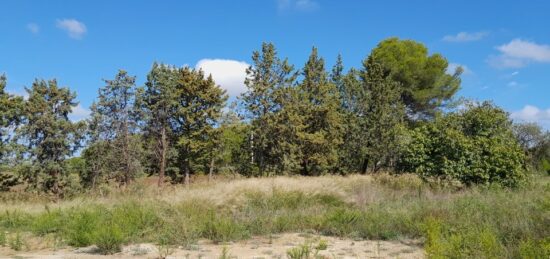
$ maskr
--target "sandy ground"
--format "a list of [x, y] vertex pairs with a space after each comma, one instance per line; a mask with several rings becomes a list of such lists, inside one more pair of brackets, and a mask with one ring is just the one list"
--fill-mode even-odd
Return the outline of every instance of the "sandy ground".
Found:
[[[179, 247], [169, 248], [168, 258], [220, 258], [222, 251], [226, 250], [225, 255], [231, 258], [253, 258], [257, 259], [282, 258], [287, 258], [287, 250], [307, 244], [311, 249], [311, 258], [424, 258], [424, 251], [413, 241], [356, 241], [348, 239], [293, 233], [295, 234], [283, 234], [274, 236], [270, 239], [265, 237], [257, 237], [243, 241], [225, 244], [215, 244], [205, 239], [187, 248]], [[76, 248], [65, 248], [57, 250], [14, 251], [4, 247], [0, 248], [0, 258], [44, 258], [48, 259], [63, 258], [158, 258], [160, 254], [158, 246], [151, 244], [126, 245], [121, 252], [113, 255], [101, 255], [97, 253], [95, 247]], [[315, 249], [321, 241], [329, 245], [323, 250]], [[312, 257], [317, 252], [317, 257]]]

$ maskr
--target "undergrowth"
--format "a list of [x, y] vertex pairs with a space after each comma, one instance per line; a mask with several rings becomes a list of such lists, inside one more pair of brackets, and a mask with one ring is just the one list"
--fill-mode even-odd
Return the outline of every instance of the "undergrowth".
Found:
[[[409, 238], [423, 241], [426, 254], [431, 258], [547, 258], [550, 254], [550, 185], [544, 180], [519, 189], [511, 189], [496, 187], [475, 187], [463, 189], [432, 188], [414, 180], [408, 181], [398, 177], [393, 183], [390, 176], [386, 176], [381, 180], [351, 185], [345, 191], [345, 195], [321, 191], [313, 192], [275, 188], [268, 192], [243, 190], [241, 198], [232, 200], [220, 205], [209, 201], [208, 197], [189, 199], [177, 203], [158, 200], [138, 200], [139, 196], [127, 195], [112, 204], [88, 203], [64, 208], [46, 209], [38, 213], [19, 210], [6, 210], [0, 213], [0, 245], [7, 244], [16, 248], [23, 247], [22, 233], [29, 233], [36, 236], [57, 235], [68, 245], [76, 247], [96, 245], [103, 254], [117, 253], [125, 243], [152, 242], [163, 248], [163, 256], [167, 256], [175, 246], [189, 246], [204, 238], [220, 243], [245, 239], [255, 235], [269, 235], [285, 232], [308, 232], [359, 239], [394, 240]], [[289, 252], [291, 258], [302, 258], [305, 250], [301, 247]], [[325, 243], [311, 249], [326, 249]]]

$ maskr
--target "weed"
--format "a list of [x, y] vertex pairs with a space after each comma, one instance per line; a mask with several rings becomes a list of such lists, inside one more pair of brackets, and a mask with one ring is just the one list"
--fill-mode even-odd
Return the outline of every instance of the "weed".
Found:
[[8, 240], [8, 244], [10, 248], [16, 251], [21, 251], [25, 245], [24, 239], [20, 232], [16, 232], [13, 237]]
[[105, 225], [101, 226], [98, 226], [98, 228], [94, 234], [94, 242], [97, 246], [100, 253], [105, 254], [113, 254], [121, 251], [122, 244], [124, 243], [124, 239], [123, 234], [119, 227], [116, 225]]

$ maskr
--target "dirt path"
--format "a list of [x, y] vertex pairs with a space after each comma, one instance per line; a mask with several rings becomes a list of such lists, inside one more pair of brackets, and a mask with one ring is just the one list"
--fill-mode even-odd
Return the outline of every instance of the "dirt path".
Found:
[[[226, 244], [217, 244], [204, 240], [193, 246], [183, 249], [182, 247], [169, 249], [170, 255], [166, 258], [220, 258], [225, 251], [226, 258], [253, 258], [257, 259], [288, 258], [287, 253], [290, 249], [300, 250], [309, 249], [312, 257], [316, 253], [321, 258], [424, 258], [423, 249], [412, 242], [386, 241], [356, 241], [349, 239], [301, 234], [284, 234], [275, 236], [271, 239], [263, 237], [257, 237], [244, 241]], [[25, 251], [18, 252], [5, 248], [0, 248], [0, 258], [119, 258], [159, 258], [159, 247], [152, 244], [127, 245], [121, 252], [114, 255], [100, 255], [95, 252], [95, 247], [79, 248], [80, 249], [66, 248], [57, 250]]]

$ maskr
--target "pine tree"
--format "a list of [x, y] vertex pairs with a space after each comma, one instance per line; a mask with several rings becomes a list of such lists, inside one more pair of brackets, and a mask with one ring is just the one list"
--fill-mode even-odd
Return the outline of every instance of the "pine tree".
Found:
[[[140, 144], [135, 135], [138, 129], [138, 122], [134, 105], [135, 97], [135, 77], [129, 76], [127, 72], [120, 69], [114, 80], [104, 80], [106, 85], [99, 89], [99, 95], [97, 103], [92, 112], [92, 117], [98, 118], [97, 126], [98, 136], [100, 141], [105, 141], [109, 149], [108, 154], [112, 155], [104, 157], [105, 161], [113, 161], [108, 164], [113, 177], [121, 184], [127, 184], [132, 181], [140, 169]], [[117, 156], [114, 160], [111, 156]]]
[[366, 142], [367, 138], [364, 129], [366, 127], [365, 116], [367, 101], [366, 91], [360, 81], [359, 76], [359, 72], [353, 68], [346, 73], [343, 72], [344, 68], [343, 61], [339, 54], [337, 61], [332, 70], [331, 77], [332, 84], [335, 84], [338, 90], [340, 101], [340, 107], [339, 111], [342, 118], [341, 128], [342, 136], [342, 140], [341, 144], [338, 148], [338, 167], [339, 173], [344, 174], [360, 172], [363, 160], [366, 155]]
[[334, 170], [338, 157], [337, 148], [341, 143], [341, 115], [339, 111], [340, 104], [337, 87], [329, 79], [324, 66], [324, 60], [318, 56], [317, 49], [313, 48], [310, 56], [302, 71], [303, 81], [298, 85], [299, 99], [299, 103], [295, 104], [300, 108], [300, 113], [303, 125], [298, 133], [298, 139], [301, 151], [301, 173], [307, 175], [319, 175]]
[[285, 141], [285, 136], [276, 135], [277, 118], [275, 116], [282, 108], [288, 88], [296, 81], [296, 75], [293, 66], [289, 64], [287, 60], [282, 60], [277, 56], [277, 52], [274, 45], [270, 43], [262, 43], [262, 51], [254, 51], [252, 57], [253, 63], [247, 70], [247, 77], [245, 81], [248, 91], [242, 96], [242, 100], [251, 124], [250, 146], [251, 154], [251, 161], [257, 169], [260, 175], [268, 174], [272, 172], [283, 163], [284, 158], [281, 154], [281, 146], [285, 144], [279, 141]]
[[143, 111], [144, 122], [144, 131], [145, 143], [149, 145], [149, 149], [152, 155], [151, 160], [152, 162], [150, 166], [153, 170], [158, 171], [159, 178], [158, 185], [162, 186], [166, 172], [167, 166], [171, 166], [169, 162], [175, 158], [173, 126], [176, 121], [174, 117], [175, 110], [177, 106], [177, 80], [179, 72], [177, 68], [155, 63], [147, 76], [147, 80], [143, 93], [138, 96], [140, 109]]
[[375, 172], [384, 167], [392, 165], [396, 158], [396, 153], [398, 149], [400, 132], [403, 126], [403, 120], [405, 112], [404, 106], [400, 100], [401, 90], [399, 83], [394, 81], [384, 72], [383, 68], [372, 59], [369, 58], [363, 62], [364, 69], [360, 72], [363, 85], [367, 92], [368, 99], [365, 113], [366, 125], [366, 141], [367, 155], [363, 164], [363, 172], [366, 172], [369, 166]]
[[59, 88], [55, 79], [47, 82], [43, 80], [36, 80], [30, 89], [26, 88], [29, 98], [25, 103], [24, 114], [24, 124], [18, 131], [18, 138], [26, 144], [28, 148], [27, 152], [32, 162], [32, 166], [26, 175], [26, 179], [32, 186], [45, 191], [50, 191], [57, 195], [62, 195], [63, 181], [66, 173], [65, 160], [68, 156], [72, 155], [80, 146], [83, 132], [85, 128], [85, 122], [74, 123], [69, 120], [68, 115], [77, 104], [75, 101], [76, 95], [67, 88]]
[[177, 71], [175, 91], [177, 103], [174, 113], [174, 125], [173, 132], [176, 138], [176, 146], [178, 153], [178, 159], [183, 177], [175, 180], [183, 181], [189, 185], [189, 178], [191, 173], [195, 172], [197, 168], [200, 168], [200, 164], [204, 164], [210, 161], [212, 150], [209, 150], [214, 134], [214, 127], [221, 113], [221, 109], [224, 107], [227, 97], [224, 90], [217, 86], [211, 76], [205, 78], [204, 73], [200, 70], [195, 70], [185, 67]]
[[[0, 77], [0, 162], [5, 163], [8, 158], [14, 153], [13, 146], [11, 142], [14, 131], [20, 122], [23, 108], [23, 98], [18, 96], [11, 95], [5, 91], [7, 81], [6, 76], [2, 74]], [[5, 190], [11, 186], [15, 185], [17, 183], [17, 179], [14, 175], [4, 171], [2, 167], [2, 172], [0, 172], [0, 191]]]

